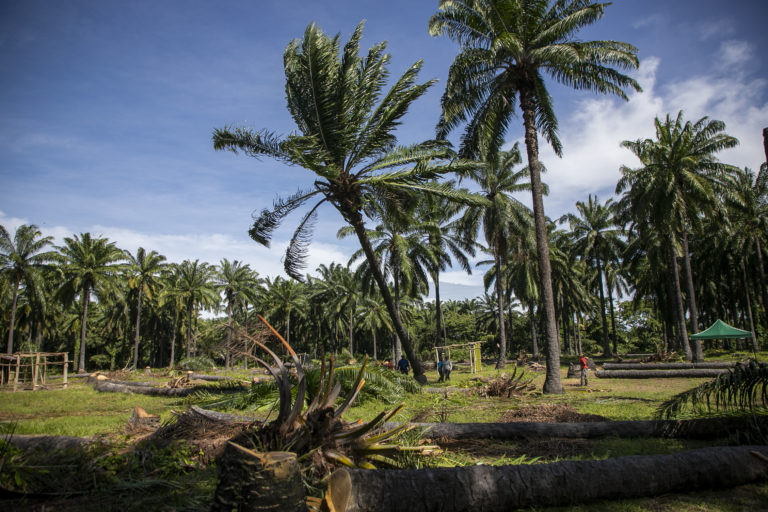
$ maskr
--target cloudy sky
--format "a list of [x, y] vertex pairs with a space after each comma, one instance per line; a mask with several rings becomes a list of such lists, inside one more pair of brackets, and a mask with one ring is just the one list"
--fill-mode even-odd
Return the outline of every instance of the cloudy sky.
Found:
[[[269, 249], [258, 246], [246, 236], [252, 213], [270, 205], [275, 198], [312, 183], [307, 170], [212, 150], [211, 130], [233, 124], [287, 133], [295, 129], [285, 107], [282, 51], [312, 21], [345, 41], [358, 22], [366, 20], [363, 48], [386, 39], [392, 58], [391, 75], [398, 76], [417, 59], [425, 60], [420, 79], [438, 78], [439, 82], [413, 106], [398, 134], [403, 144], [432, 138], [444, 80], [457, 48], [448, 40], [427, 35], [427, 21], [438, 5], [436, 0], [233, 0], [225, 3], [209, 1], [30, 0], [23, 2], [0, 0], [0, 224], [13, 231], [20, 223], [33, 223], [58, 240], [82, 231], [104, 236], [133, 252], [140, 246], [158, 251], [172, 261], [197, 258], [214, 264], [223, 259], [246, 261], [263, 276], [280, 275], [282, 254], [296, 221], [290, 218]], [[612, 196], [621, 165], [636, 166], [633, 155], [619, 146], [622, 140], [653, 136], [653, 118], [684, 110], [688, 120], [704, 116], [725, 121], [728, 133], [740, 139], [740, 147], [719, 154], [722, 161], [756, 170], [764, 159], [761, 130], [768, 125], [768, 31], [768, 1], [738, 0], [728, 3], [712, 0], [616, 0], [599, 23], [580, 34], [580, 38], [621, 40], [636, 45], [642, 65], [635, 75], [644, 90], [625, 101], [551, 86], [565, 151], [562, 160], [541, 145], [551, 195], [545, 199], [545, 212], [552, 218], [574, 210], [574, 203], [596, 193], [602, 201]], [[355, 246], [334, 236], [341, 220], [335, 210], [322, 210], [307, 271], [323, 263], [346, 262]], [[444, 295], [457, 298], [481, 294], [481, 269], [469, 276], [461, 272], [446, 273]], [[518, 119], [507, 136], [510, 144], [522, 138], [522, 121]]]

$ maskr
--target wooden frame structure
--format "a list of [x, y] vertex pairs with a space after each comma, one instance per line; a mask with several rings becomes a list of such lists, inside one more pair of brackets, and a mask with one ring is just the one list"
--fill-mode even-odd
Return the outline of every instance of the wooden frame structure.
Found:
[[451, 359], [450, 354], [450, 350], [452, 349], [469, 348], [470, 373], [474, 374], [480, 371], [482, 366], [481, 359], [481, 344], [484, 342], [478, 341], [460, 344], [458, 344], [439, 346], [435, 347], [436, 365], [439, 361], [441, 352], [446, 353], [449, 359]]
[[37, 352], [31, 353], [0, 354], [0, 388], [12, 387], [12, 391], [17, 391], [21, 380], [22, 386], [28, 382], [25, 378], [30, 377], [33, 391], [48, 386], [47, 375], [49, 366], [62, 366], [62, 388], [66, 389], [68, 385], [68, 353], [64, 352], [58, 353]]

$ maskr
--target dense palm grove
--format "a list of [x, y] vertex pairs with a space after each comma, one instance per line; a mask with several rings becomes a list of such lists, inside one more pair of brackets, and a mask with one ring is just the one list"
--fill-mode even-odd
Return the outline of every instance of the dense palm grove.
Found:
[[[637, 68], [636, 48], [617, 41], [577, 41], [575, 32], [601, 18], [605, 5], [582, 1], [467, 0], [442, 2], [429, 24], [430, 33], [457, 41], [461, 49], [450, 70], [435, 139], [403, 148], [392, 135], [408, 107], [434, 83], [416, 83], [421, 65], [418, 61], [386, 91], [388, 56], [382, 43], [360, 58], [361, 24], [344, 46], [313, 25], [284, 52], [287, 102], [298, 131], [286, 137], [234, 126], [215, 130], [213, 146], [302, 167], [313, 173], [314, 184], [260, 212], [249, 233], [255, 241], [268, 246], [273, 231], [287, 215], [314, 201], [301, 218], [284, 259], [288, 279], [260, 275], [257, 268], [224, 258], [217, 265], [198, 261], [171, 262], [150, 248], [127, 253], [109, 240], [84, 233], [65, 238], [58, 247], [33, 224], [0, 231], [0, 330], [7, 341], [6, 351], [68, 351], [79, 369], [176, 366], [183, 360], [206, 358], [223, 367], [246, 364], [234, 333], [256, 328], [260, 313], [298, 350], [315, 355], [330, 351], [385, 359], [407, 353], [417, 378], [424, 373], [420, 364], [436, 346], [483, 339], [485, 355], [495, 358], [499, 368], [522, 352], [547, 359], [547, 392], [559, 392], [559, 353], [611, 354], [626, 351], [676, 351], [690, 360], [703, 358], [703, 348], [687, 338], [718, 318], [753, 331], [762, 340], [768, 327], [765, 261], [768, 242], [768, 171], [765, 164], [757, 173], [721, 162], [719, 153], [738, 144], [722, 122], [706, 118], [687, 120], [683, 111], [648, 121], [649, 138], [623, 142], [628, 154], [613, 199], [584, 198], [559, 220], [546, 217], [541, 198], [547, 193], [538, 156], [539, 134], [560, 154], [557, 119], [543, 76], [568, 86], [627, 98], [625, 90], [640, 85], [617, 70]], [[307, 275], [304, 264], [319, 204], [328, 202], [346, 222], [338, 237], [356, 237], [362, 248], [347, 262], [324, 265]], [[440, 301], [440, 274], [452, 266], [485, 273], [485, 296], [463, 301]], [[522, 114], [525, 151], [504, 144], [518, 113]], [[464, 130], [457, 150], [445, 138], [457, 128]], [[532, 194], [532, 211], [515, 197], [520, 191]], [[424, 300], [431, 289], [436, 301]]]

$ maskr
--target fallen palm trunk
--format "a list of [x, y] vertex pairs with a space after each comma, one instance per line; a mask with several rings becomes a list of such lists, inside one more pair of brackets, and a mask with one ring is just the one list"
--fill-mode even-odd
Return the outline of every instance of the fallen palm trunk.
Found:
[[183, 388], [174, 388], [150, 387], [143, 385], [134, 385], [131, 383], [118, 383], [106, 380], [99, 380], [94, 383], [94, 390], [101, 392], [118, 392], [140, 394], [155, 396], [165, 396], [182, 397], [201, 390], [210, 390], [210, 388], [203, 386], [198, 386]]
[[727, 369], [736, 367], [736, 363], [730, 362], [708, 362], [686, 363], [607, 363], [602, 364], [604, 370], [666, 370], [689, 369]]
[[728, 369], [685, 369], [681, 370], [599, 370], [595, 371], [596, 377], [601, 378], [701, 378], [713, 378], [723, 373], [728, 372]]
[[[433, 439], [485, 439], [512, 440], [542, 438], [592, 439], [610, 437], [630, 438], [641, 437], [664, 437], [694, 439], [713, 439], [724, 438], [737, 431], [743, 431], [756, 426], [768, 428], [768, 416], [740, 416], [732, 417], [704, 418], [688, 420], [663, 420], [563, 423], [527, 422], [493, 423], [415, 423], [411, 424], [425, 430], [424, 435]], [[386, 423], [383, 428], [388, 429], [397, 427], [398, 423]]]
[[673, 492], [732, 487], [768, 479], [768, 447], [764, 446], [702, 448], [669, 455], [630, 456], [598, 461], [565, 461], [546, 464], [507, 466], [473, 466], [454, 468], [436, 468], [416, 470], [358, 470], [338, 469], [330, 478], [327, 499], [335, 512], [390, 512], [419, 510], [423, 512], [481, 510], [485, 512], [504, 511], [518, 508], [569, 505], [594, 501], [644, 497]]
[[30, 435], [11, 435], [0, 438], [22, 451], [29, 451], [40, 450], [48, 452], [63, 450], [68, 450], [80, 448], [93, 442], [91, 438], [64, 436]]

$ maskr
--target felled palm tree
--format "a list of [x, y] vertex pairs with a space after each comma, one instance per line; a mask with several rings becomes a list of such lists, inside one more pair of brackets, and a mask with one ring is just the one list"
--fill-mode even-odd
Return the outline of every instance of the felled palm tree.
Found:
[[456, 164], [445, 159], [452, 154], [446, 145], [428, 142], [408, 147], [398, 147], [393, 133], [412, 102], [421, 96], [434, 81], [417, 84], [416, 79], [422, 63], [418, 61], [406, 71], [389, 91], [384, 91], [389, 59], [383, 43], [374, 45], [364, 57], [359, 56], [363, 24], [358, 25], [348, 42], [341, 48], [338, 36], [330, 37], [314, 24], [309, 24], [302, 39], [291, 42], [284, 53], [288, 109], [299, 131], [282, 138], [269, 131], [256, 132], [242, 128], [216, 129], [213, 136], [214, 149], [240, 151], [255, 157], [266, 156], [310, 170], [314, 179], [311, 188], [275, 202], [272, 209], [264, 209], [256, 219], [248, 234], [257, 242], [268, 246], [274, 230], [287, 215], [313, 199], [320, 199], [302, 218], [288, 246], [284, 263], [287, 274], [300, 280], [317, 211], [320, 205], [327, 202], [334, 206], [354, 230], [373, 271], [375, 279], [414, 369], [414, 378], [424, 382], [423, 371], [396, 310], [385, 279], [366, 233], [364, 215], [367, 208], [377, 201], [389, 201], [407, 189], [465, 199], [466, 195], [432, 183], [433, 179], [455, 168]]
[[85, 359], [88, 307], [92, 295], [99, 297], [115, 288], [118, 272], [122, 270], [125, 253], [116, 247], [115, 243], [110, 241], [106, 238], [92, 238], [90, 232], [73, 236], [64, 238], [65, 244], [59, 248], [64, 281], [58, 293], [68, 302], [73, 300], [79, 295], [82, 305], [79, 360], [78, 365], [78, 371], [85, 371]]
[[55, 260], [55, 252], [42, 250], [52, 245], [52, 237], [48, 236], [44, 237], [36, 225], [24, 225], [18, 226], [12, 239], [6, 228], [0, 225], [0, 272], [13, 288], [7, 345], [6, 352], [12, 354], [14, 346], [14, 338], [15, 318], [20, 286], [23, 284], [28, 295], [39, 294], [43, 287], [41, 269], [49, 263]]
[[499, 343], [500, 350], [496, 368], [501, 369], [505, 367], [507, 343], [504, 318], [504, 281], [500, 275], [506, 263], [506, 259], [511, 246], [529, 231], [531, 223], [531, 211], [511, 194], [530, 189], [530, 183], [520, 181], [528, 177], [528, 169], [513, 170], [514, 166], [522, 161], [516, 144], [512, 149], [487, 156], [486, 165], [475, 169], [467, 173], [467, 177], [476, 182], [487, 201], [486, 205], [472, 206], [468, 207], [462, 219], [462, 228], [470, 239], [476, 240], [481, 229], [490, 252], [493, 256], [493, 264], [496, 271], [495, 281], [498, 311]]
[[540, 286], [547, 338], [547, 370], [544, 392], [563, 393], [559, 375], [559, 343], [552, 286], [546, 223], [543, 205], [537, 131], [541, 132], [559, 156], [563, 150], [557, 134], [558, 125], [551, 98], [544, 79], [545, 75], [564, 85], [580, 90], [614, 94], [626, 100], [625, 88], [641, 89], [636, 81], [615, 69], [635, 69], [639, 64], [634, 46], [616, 41], [582, 41], [575, 38], [577, 32], [601, 19], [608, 4], [581, 0], [441, 0], [436, 14], [430, 19], [429, 30], [432, 35], [445, 35], [460, 44], [461, 50], [451, 66], [442, 101], [443, 114], [438, 125], [438, 136], [444, 136], [460, 125], [466, 123], [460, 154], [494, 153], [500, 148], [518, 102], [522, 113], [531, 183]]
[[126, 251], [125, 256], [128, 262], [128, 270], [131, 275], [128, 285], [138, 290], [137, 305], [137, 310], [132, 369], [137, 370], [140, 338], [140, 328], [142, 305], [142, 299], [145, 294], [150, 299], [158, 283], [157, 279], [164, 267], [165, 256], [160, 255], [154, 250], [147, 253], [143, 247], [139, 247], [135, 257]]

